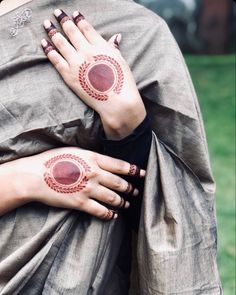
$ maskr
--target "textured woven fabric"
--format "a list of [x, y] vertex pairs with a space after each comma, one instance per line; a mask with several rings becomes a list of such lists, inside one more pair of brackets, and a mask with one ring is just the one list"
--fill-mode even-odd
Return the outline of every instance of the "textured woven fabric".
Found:
[[[98, 133], [100, 121], [96, 114], [83, 103], [68, 88], [47, 60], [39, 44], [45, 34], [42, 24], [43, 20], [49, 17], [54, 9], [60, 7], [69, 13], [79, 9], [106, 39], [119, 31], [123, 36], [121, 50], [132, 70], [152, 121], [153, 137], [147, 172], [137, 244], [137, 257], [139, 272], [140, 295], [168, 294], [191, 295], [203, 294], [212, 295], [222, 294], [216, 262], [216, 226], [214, 200], [215, 185], [211, 173], [204, 130], [197, 100], [190, 78], [181, 54], [164, 21], [149, 11], [131, 1], [119, 0], [60, 1], [40, 0], [33, 1], [0, 17], [0, 163], [37, 153], [60, 146], [77, 146], [98, 151], [100, 147]], [[0, 294], [49, 295], [71, 295], [102, 294], [122, 295], [127, 294], [127, 285], [124, 275], [116, 265], [126, 226], [121, 215], [116, 221], [104, 222], [80, 212], [58, 209], [35, 203], [31, 203], [0, 217]], [[31, 22], [26, 22], [20, 27], [15, 37], [10, 37], [9, 32], [14, 23], [14, 17], [17, 12], [21, 13], [26, 7], [32, 10]]]

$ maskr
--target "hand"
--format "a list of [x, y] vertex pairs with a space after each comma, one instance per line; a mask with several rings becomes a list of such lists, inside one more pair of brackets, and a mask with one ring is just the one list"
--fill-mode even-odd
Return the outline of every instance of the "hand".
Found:
[[70, 43], [67, 40], [61, 33], [59, 33], [51, 21], [47, 20], [43, 23], [48, 34], [58, 51], [55, 50], [51, 43], [43, 39], [42, 44], [43, 48], [49, 59], [61, 75], [66, 83], [85, 103], [98, 112], [101, 117], [106, 135], [112, 139], [119, 139], [128, 135], [142, 122], [146, 114], [145, 108], [139, 93], [132, 74], [129, 67], [117, 47], [120, 40], [120, 34], [113, 36], [109, 42], [102, 38], [83, 16], [77, 10], [73, 14], [73, 22], [62, 10], [56, 9], [54, 13]]
[[134, 196], [138, 195], [138, 190], [125, 180], [115, 174], [136, 176], [137, 177], [144, 177], [146, 171], [138, 169], [136, 166], [123, 161], [78, 148], [68, 147], [70, 148], [61, 148], [52, 150], [30, 157], [20, 159], [14, 162], [14, 169], [12, 166], [10, 170], [21, 177], [21, 185], [26, 186], [30, 186], [29, 190], [23, 189], [28, 192], [25, 197], [25, 202], [34, 201], [38, 201], [51, 206], [81, 210], [102, 219], [109, 219], [118, 217], [114, 210], [122, 207], [129, 208], [129, 203], [119, 196], [117, 192], [127, 193]]

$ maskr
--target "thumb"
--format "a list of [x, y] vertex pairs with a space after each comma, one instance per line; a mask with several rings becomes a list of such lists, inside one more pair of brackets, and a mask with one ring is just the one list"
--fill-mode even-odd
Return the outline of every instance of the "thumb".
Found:
[[108, 42], [109, 44], [119, 50], [119, 45], [121, 41], [122, 37], [123, 36], [119, 33], [120, 34], [116, 34], [111, 37]]

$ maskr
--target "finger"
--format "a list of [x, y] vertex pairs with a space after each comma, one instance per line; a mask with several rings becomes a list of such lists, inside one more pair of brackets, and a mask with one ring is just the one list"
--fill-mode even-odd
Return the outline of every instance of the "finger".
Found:
[[138, 177], [145, 177], [145, 170], [141, 169], [140, 168], [133, 164], [131, 164], [122, 160], [116, 159], [108, 156], [100, 155], [102, 154], [97, 154], [97, 162], [100, 168], [104, 170], [106, 170], [112, 173], [124, 175], [128, 175]]
[[104, 186], [111, 189], [116, 191], [121, 192], [128, 194], [133, 194], [131, 195], [136, 196], [140, 193], [139, 192], [136, 188], [134, 188], [132, 184], [129, 183], [125, 180], [118, 176], [106, 171], [103, 171], [99, 176], [99, 183]]
[[55, 46], [62, 55], [68, 61], [74, 60], [77, 54], [76, 50], [75, 49], [66, 39], [62, 34], [57, 31], [55, 31], [53, 33], [49, 33], [53, 31], [52, 30], [51, 27], [54, 30], [55, 26], [53, 24], [50, 20], [45, 20], [44, 23], [44, 27], [53, 42]]
[[65, 33], [68, 37], [70, 41], [77, 50], [78, 50], [82, 47], [86, 49], [89, 45], [89, 44], [87, 40], [84, 35], [83, 35], [75, 24], [63, 10], [57, 9], [54, 12], [54, 14], [57, 19], [61, 25]]
[[45, 53], [50, 61], [54, 66], [60, 74], [62, 74], [67, 70], [69, 69], [69, 65], [68, 64], [62, 56], [58, 53], [50, 42], [45, 39], [41, 39], [41, 44]]
[[76, 25], [88, 41], [90, 43], [94, 45], [102, 45], [106, 44], [106, 40], [102, 38], [102, 37], [93, 27], [84, 17], [80, 12], [76, 11], [73, 14], [73, 19]]
[[116, 219], [118, 216], [118, 214], [113, 210], [109, 209], [95, 201], [96, 200], [89, 199], [86, 203], [86, 207], [83, 208], [83, 211], [86, 212], [91, 215], [98, 217], [99, 219], [108, 220]]
[[112, 36], [108, 41], [109, 44], [113, 47], [119, 50], [119, 46], [122, 38], [122, 35], [120, 34], [116, 34]]
[[95, 198], [97, 200], [114, 207], [121, 208], [129, 208], [130, 204], [120, 196], [113, 191], [105, 187], [101, 186], [96, 191], [92, 193], [94, 199]]

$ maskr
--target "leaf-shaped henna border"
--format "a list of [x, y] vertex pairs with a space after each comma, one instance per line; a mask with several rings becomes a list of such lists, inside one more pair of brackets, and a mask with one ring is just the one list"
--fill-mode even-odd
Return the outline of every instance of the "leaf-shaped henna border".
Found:
[[[79, 74], [79, 81], [84, 91], [94, 98], [101, 101], [105, 101], [108, 99], [108, 95], [104, 93], [104, 94], [94, 90], [90, 86], [87, 82], [86, 79], [88, 67], [92, 64], [85, 61], [80, 67]], [[102, 61], [108, 62], [109, 63], [115, 68], [116, 72], [117, 79], [116, 84], [112, 91], [118, 94], [120, 93], [123, 86], [124, 80], [124, 75], [121, 67], [117, 61], [113, 58], [109, 56], [105, 55], [95, 55], [94, 58], [95, 62]]]
[[[63, 185], [58, 183], [51, 174], [51, 171], [44, 173], [44, 179], [48, 186], [53, 190], [59, 193], [63, 193], [66, 194], [78, 192], [85, 188], [88, 181], [88, 178], [84, 175], [80, 181], [68, 186], [69, 185]], [[91, 170], [87, 163], [82, 159], [79, 157], [72, 154], [61, 154], [63, 155], [58, 155], [54, 157], [49, 160], [44, 164], [46, 168], [50, 170], [51, 168], [57, 161], [62, 160], [71, 160], [75, 161], [80, 164], [83, 168], [85, 170], [80, 173], [88, 172]]]

